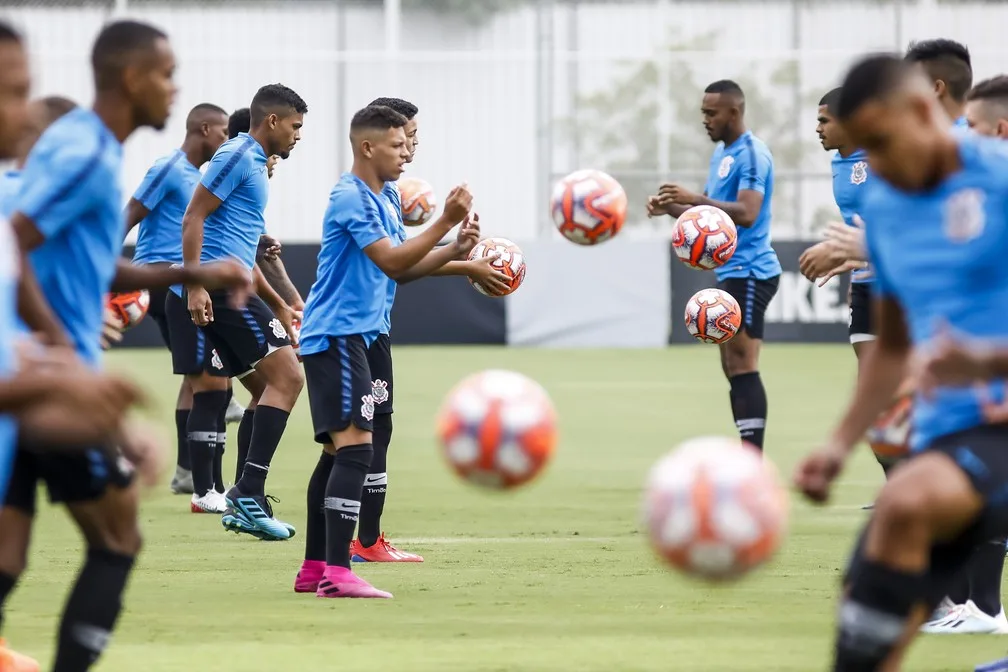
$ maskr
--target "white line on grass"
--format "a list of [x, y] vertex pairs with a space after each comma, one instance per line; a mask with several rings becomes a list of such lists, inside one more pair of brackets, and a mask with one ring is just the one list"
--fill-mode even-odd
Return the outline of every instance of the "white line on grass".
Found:
[[394, 542], [406, 545], [449, 545], [472, 544], [544, 544], [573, 542], [582, 543], [596, 543], [601, 544], [636, 540], [637, 536], [613, 537], [592, 537], [570, 535], [572, 536], [526, 537], [428, 537], [396, 538]]

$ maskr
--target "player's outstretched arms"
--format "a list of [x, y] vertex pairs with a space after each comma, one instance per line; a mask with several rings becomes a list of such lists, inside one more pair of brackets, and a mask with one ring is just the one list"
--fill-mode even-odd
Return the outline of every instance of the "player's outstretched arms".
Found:
[[401, 284], [431, 275], [466, 275], [460, 265], [468, 263], [459, 260], [465, 259], [479, 241], [480, 237], [479, 217], [477, 213], [470, 213], [463, 221], [460, 226], [455, 240], [450, 244], [437, 247], [425, 255], [422, 260], [397, 278], [397, 282]]
[[874, 300], [874, 324], [878, 325], [877, 341], [866, 352], [861, 375], [859, 375], [855, 391], [843, 418], [822, 447], [801, 461], [795, 470], [794, 484], [811, 500], [820, 504], [828, 499], [833, 482], [840, 473], [851, 451], [882, 412], [890, 405], [906, 374], [910, 349], [910, 342], [904, 315], [898, 303], [890, 297], [884, 296]]
[[755, 189], [748, 189], [740, 188], [738, 192], [738, 200], [730, 202], [711, 199], [704, 195], [695, 193], [679, 185], [673, 184], [663, 184], [659, 190], [659, 203], [665, 205], [675, 204], [686, 208], [698, 205], [706, 205], [718, 208], [728, 214], [737, 226], [748, 227], [752, 225], [758, 217], [763, 204], [764, 196], [763, 192]]
[[[442, 238], [467, 217], [471, 209], [472, 197], [466, 185], [462, 185], [452, 190], [446, 199], [442, 214], [431, 226], [420, 234], [394, 247], [389, 239], [385, 237], [365, 247], [363, 251], [390, 278], [399, 281], [432, 250]], [[457, 255], [457, 251], [448, 250], [445, 254], [446, 258], [437, 266], [442, 265]]]
[[647, 213], [649, 218], [653, 218], [666, 215], [676, 219], [693, 205], [687, 205], [677, 204], [673, 202], [668, 198], [657, 194], [648, 197], [647, 204]]
[[252, 274], [238, 263], [229, 261], [214, 262], [209, 264], [177, 267], [155, 266], [136, 266], [121, 258], [117, 262], [116, 275], [113, 279], [111, 289], [116, 292], [133, 291], [143, 289], [164, 289], [178, 284], [195, 285], [209, 289], [226, 289], [233, 290], [246, 297], [252, 286]]

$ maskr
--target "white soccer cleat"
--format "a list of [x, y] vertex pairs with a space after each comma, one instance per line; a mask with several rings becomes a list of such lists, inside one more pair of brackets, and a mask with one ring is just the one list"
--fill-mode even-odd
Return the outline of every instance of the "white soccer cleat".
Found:
[[246, 410], [246, 408], [241, 405], [236, 398], [232, 397], [229, 403], [226, 413], [226, 424], [233, 424], [240, 423]]
[[223, 494], [212, 489], [200, 498], [194, 493], [191, 500], [191, 511], [194, 513], [209, 513], [222, 514], [226, 512], [227, 508], [227, 503]]
[[928, 634], [1008, 634], [1008, 622], [1003, 607], [996, 616], [990, 616], [979, 609], [971, 599], [964, 604], [955, 606], [947, 613], [943, 619], [930, 621], [921, 627], [921, 632]]

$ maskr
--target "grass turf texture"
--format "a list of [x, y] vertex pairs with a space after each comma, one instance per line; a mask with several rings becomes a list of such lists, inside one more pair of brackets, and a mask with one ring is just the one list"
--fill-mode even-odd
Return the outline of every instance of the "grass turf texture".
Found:
[[[850, 465], [829, 508], [815, 509], [793, 498], [791, 535], [773, 563], [733, 586], [710, 587], [674, 575], [657, 563], [639, 531], [639, 489], [652, 462], [679, 441], [702, 434], [734, 434], [727, 392], [714, 349], [700, 346], [654, 351], [562, 351], [479, 348], [396, 348], [395, 431], [390, 454], [390, 489], [384, 525], [394, 542], [427, 558], [423, 565], [357, 565], [354, 570], [395, 595], [395, 601], [324, 600], [291, 592], [304, 541], [265, 543], [223, 532], [217, 516], [189, 514], [188, 498], [168, 494], [167, 483], [148, 495], [141, 510], [147, 548], [127, 594], [125, 611], [99, 671], [174, 671], [195, 665], [249, 671], [355, 669], [371, 663], [412, 672], [559, 671], [796, 671], [826, 670], [839, 577], [856, 531], [866, 516], [858, 507], [872, 499], [882, 479], [866, 447]], [[561, 445], [553, 463], [537, 482], [515, 493], [487, 493], [458, 482], [442, 463], [433, 439], [433, 416], [445, 392], [464, 375], [485, 368], [510, 368], [533, 376], [551, 393], [560, 415]], [[768, 453], [786, 477], [799, 457], [822, 438], [850, 389], [855, 363], [849, 346], [767, 346], [762, 363], [770, 400]], [[61, 511], [42, 507], [28, 573], [10, 601], [4, 635], [18, 649], [50, 662], [59, 612], [82, 555], [78, 537]], [[306, 399], [301, 398], [270, 473], [269, 490], [281, 499], [276, 514], [303, 531], [305, 486], [316, 457]], [[931, 637], [918, 641], [906, 669], [931, 672], [961, 670], [1004, 655], [1006, 640], [991, 636]], [[112, 352], [109, 365], [143, 380], [160, 405], [153, 415], [173, 442], [172, 410], [177, 387], [166, 352], [158, 351]], [[233, 474], [235, 426], [230, 426], [225, 475]]]

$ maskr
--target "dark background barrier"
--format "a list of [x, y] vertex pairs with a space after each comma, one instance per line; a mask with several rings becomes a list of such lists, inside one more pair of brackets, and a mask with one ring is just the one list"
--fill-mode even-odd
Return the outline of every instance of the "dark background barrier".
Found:
[[[835, 278], [825, 287], [819, 289], [798, 273], [798, 258], [811, 243], [805, 242], [779, 242], [774, 244], [783, 269], [778, 291], [768, 311], [765, 338], [769, 342], [848, 342], [848, 314], [847, 301], [848, 277]], [[717, 282], [713, 272], [703, 272], [692, 269], [680, 262], [670, 250], [672, 257], [670, 280], [672, 291], [671, 295], [672, 325], [669, 343], [698, 343], [686, 330], [684, 324], [685, 305], [693, 294], [702, 289], [716, 286]]]
[[[392, 317], [392, 337], [395, 344], [506, 344], [505, 301], [486, 297], [473, 290], [464, 277], [436, 277], [401, 285], [398, 289]], [[319, 245], [290, 244], [283, 247], [283, 261], [292, 281], [305, 298], [315, 278]], [[157, 328], [152, 320], [143, 320], [137, 327], [127, 332], [120, 347], [164, 347]], [[128, 247], [123, 253], [130, 258], [133, 250]]]

